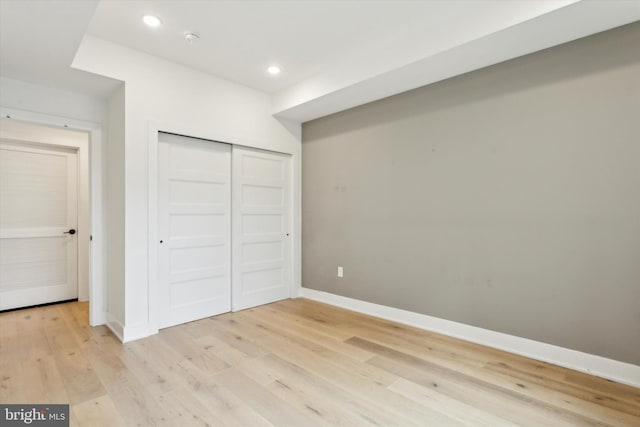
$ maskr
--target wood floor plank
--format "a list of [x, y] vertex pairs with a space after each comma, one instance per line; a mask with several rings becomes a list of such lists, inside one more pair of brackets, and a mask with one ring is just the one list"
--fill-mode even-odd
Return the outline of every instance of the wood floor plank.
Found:
[[91, 338], [92, 334], [92, 329], [89, 325], [88, 320], [88, 311], [89, 309], [88, 302], [79, 302], [74, 304], [64, 304], [59, 306], [59, 316], [67, 325], [73, 334], [76, 340], [80, 346], [85, 346]]
[[[280, 345], [276, 345], [272, 348], [273, 354], [267, 357], [277, 357], [303, 367], [336, 387], [348, 390], [367, 400], [370, 405], [386, 407], [400, 418], [406, 417], [422, 426], [425, 422], [430, 425], [453, 425], [455, 421], [438, 412], [416, 404], [409, 400], [390, 392], [384, 387], [396, 381], [397, 377], [388, 373], [383, 374], [377, 369], [360, 370], [356, 369], [349, 363], [345, 363], [345, 359], [330, 357], [314, 348], [310, 349], [300, 348], [299, 343], [300, 338], [297, 338], [297, 344], [284, 342]], [[279, 379], [277, 375], [273, 374], [263, 367], [262, 371], [255, 369], [265, 381]]]
[[241, 363], [234, 366], [235, 369], [262, 386], [266, 386], [276, 381], [280, 380], [282, 376], [280, 371], [274, 369], [269, 365], [264, 363], [264, 358], [269, 356], [264, 356], [259, 358], [247, 358]]
[[76, 422], [81, 425], [100, 427], [120, 427], [126, 425], [121, 416], [116, 409], [111, 399], [107, 394], [98, 398], [89, 400], [71, 407], [71, 411]]
[[578, 423], [575, 419], [567, 420], [558, 413], [540, 408], [533, 402], [522, 401], [510, 395], [480, 387], [464, 382], [454, 381], [437, 373], [425, 372], [419, 369], [385, 357], [375, 356], [368, 363], [394, 373], [401, 377], [424, 387], [432, 387], [449, 397], [472, 407], [481, 408], [498, 417], [506, 419], [519, 425], [535, 427], [550, 425], [559, 426], [594, 425], [602, 425], [594, 422], [589, 423], [589, 419], [583, 424]]
[[[505, 403], [519, 410], [516, 411], [506, 411], [496, 406], [499, 411], [493, 413], [519, 423], [528, 420], [537, 420], [538, 425], [543, 425], [552, 419], [558, 425], [573, 425], [596, 426], [609, 425], [599, 421], [545, 402], [502, 387], [438, 365], [363, 339], [355, 337], [347, 341], [351, 344], [361, 346], [377, 353], [368, 363], [386, 369], [420, 385], [437, 387], [441, 391], [447, 391], [450, 396], [469, 404], [468, 397], [474, 395], [480, 399], [490, 397], [493, 402], [497, 396], [502, 402], [503, 409]], [[522, 414], [516, 419], [511, 418], [510, 412]]]
[[439, 392], [437, 388], [429, 387], [425, 387], [400, 377], [396, 382], [389, 386], [389, 389], [424, 406], [429, 407], [447, 414], [454, 419], [466, 425], [485, 427], [516, 427], [518, 424], [485, 411], [481, 408], [477, 408], [459, 401]]
[[498, 386], [506, 390], [548, 403], [553, 403], [560, 408], [580, 413], [586, 413], [597, 420], [614, 425], [618, 424], [627, 425], [640, 424], [640, 419], [629, 412], [633, 412], [633, 408], [623, 411], [605, 406], [595, 398], [589, 399], [590, 395], [583, 393], [573, 388], [556, 386], [553, 380], [538, 380], [521, 375], [516, 376], [494, 369], [487, 369], [474, 363], [469, 362], [466, 357], [451, 359], [434, 352], [426, 351], [423, 346], [392, 338], [388, 338], [377, 336], [378, 342], [369, 340], [368, 342], [378, 344], [384, 342], [385, 348], [396, 350], [428, 362], [436, 366], [463, 374], [475, 379]]
[[460, 340], [447, 336], [359, 313], [348, 312], [337, 307], [309, 300], [303, 300], [302, 307], [305, 311], [313, 312], [318, 317], [317, 311], [321, 313], [326, 322], [337, 322], [336, 325], [348, 332], [349, 337], [357, 335], [366, 338], [370, 337], [383, 336], [385, 341], [396, 340], [422, 346], [424, 350], [454, 360], [466, 361], [478, 366], [495, 361], [505, 362], [506, 361], [522, 370], [535, 373], [540, 376], [562, 379], [566, 373], [565, 369], [549, 364], [477, 344]]
[[316, 325], [311, 325], [301, 322], [299, 318], [284, 312], [273, 309], [271, 304], [244, 311], [243, 314], [247, 313], [255, 315], [255, 317], [260, 319], [263, 323], [283, 329], [287, 331], [292, 335], [296, 335], [340, 353], [359, 361], [364, 361], [372, 357], [372, 353], [344, 344], [343, 334], [330, 334], [325, 331], [318, 329]]
[[21, 362], [24, 359], [21, 357], [20, 344], [20, 338], [17, 334], [12, 336], [8, 336], [0, 339], [0, 372], [8, 372], [9, 366], [14, 365]]
[[122, 345], [106, 326], [88, 327], [88, 303], [71, 303], [0, 313], [0, 403], [71, 403], [71, 426], [213, 426], [230, 427], [369, 426], [486, 426], [496, 427], [531, 426], [640, 426], [640, 389], [487, 347], [308, 300], [297, 298], [164, 329], [160, 334]]
[[[266, 305], [264, 308], [276, 313], [279, 313], [286, 316], [303, 327], [308, 329], [315, 330], [328, 336], [330, 336], [340, 341], [347, 339], [353, 335], [350, 331], [346, 331], [331, 315], [325, 317], [320, 315], [315, 309], [307, 310], [303, 306], [287, 304], [283, 303]], [[299, 299], [302, 302], [307, 300]], [[258, 307], [261, 309], [264, 307]]]
[[189, 362], [196, 366], [204, 375], [213, 374], [230, 367], [231, 366], [221, 359], [205, 344], [201, 344], [194, 340], [180, 328], [168, 328], [167, 330], [161, 331], [159, 335], [162, 340], [175, 351], [187, 360], [179, 362], [184, 368], [185, 363]]
[[[295, 365], [303, 367], [316, 376], [331, 384], [335, 388], [349, 391], [367, 401], [369, 405], [383, 407], [396, 414], [400, 418], [404, 417], [422, 426], [426, 421], [434, 425], [448, 425], [439, 421], [447, 417], [442, 414], [425, 407], [415, 404], [413, 402], [391, 392], [386, 388], [387, 384], [379, 381], [369, 376], [354, 372], [348, 368], [308, 351], [286, 351], [292, 347], [288, 346], [282, 351], [265, 357], [283, 359]], [[271, 372], [263, 366], [256, 369], [262, 375], [267, 376], [273, 381], [281, 378], [281, 374]], [[454, 422], [448, 419], [450, 425]], [[398, 377], [393, 376], [394, 380]]]
[[203, 404], [211, 411], [216, 414], [217, 419], [229, 427], [236, 426], [248, 426], [265, 427], [274, 426], [268, 420], [257, 412], [257, 408], [241, 396], [238, 396], [222, 385], [216, 375], [211, 377], [203, 378], [201, 382], [198, 382], [192, 385], [190, 396], [198, 400]]
[[[22, 362], [13, 360], [6, 362], [0, 364], [0, 402], [7, 404], [20, 403], [26, 402], [26, 391], [29, 386], [24, 379], [24, 374]], [[2, 358], [0, 356], [0, 362]]]
[[2, 344], [2, 340], [10, 338], [17, 336], [18, 332], [17, 323], [17, 319], [19, 315], [19, 311], [13, 311], [9, 312], [0, 313], [0, 347]]
[[70, 402], [64, 383], [64, 381], [58, 369], [54, 356], [46, 356], [38, 359], [27, 359], [23, 361], [22, 366], [23, 375], [22, 380], [27, 386], [24, 391], [24, 402], [39, 402], [55, 404], [64, 404]]
[[259, 384], [253, 381], [233, 368], [214, 376], [214, 380], [228, 389], [245, 402], [263, 417], [276, 426], [319, 426], [324, 424], [319, 422], [315, 419], [287, 403]]
[[[169, 426], [173, 425], [167, 412], [162, 408], [132, 371], [126, 366], [118, 356], [110, 352], [105, 352], [99, 357], [94, 357], [93, 365], [96, 372], [118, 412], [127, 426], [165, 425]], [[91, 424], [82, 424], [89, 426]]]
[[572, 384], [579, 385], [588, 389], [595, 390], [615, 396], [617, 398], [628, 401], [640, 407], [640, 388], [632, 387], [628, 385], [593, 376], [581, 372], [566, 370], [563, 378], [567, 383]]
[[[465, 341], [383, 319], [378, 318], [364, 314], [347, 311], [337, 307], [311, 300], [301, 299], [300, 306], [295, 306], [297, 312], [311, 312], [315, 318], [322, 317], [324, 324], [333, 322], [333, 325], [348, 332], [348, 338], [352, 336], [369, 336], [369, 333], [382, 334], [384, 337], [402, 339], [415, 344], [422, 344], [426, 350], [448, 353], [454, 359], [458, 357], [463, 358], [470, 353], [475, 364], [479, 365], [483, 362], [487, 363], [498, 360], [516, 364], [522, 369], [555, 378], [562, 379], [566, 373], [566, 369], [546, 363], [474, 343]], [[493, 357], [497, 355], [497, 360]]]
[[53, 316], [43, 327], [49, 345], [54, 353], [68, 351], [73, 349], [80, 350], [80, 344], [75, 333], [73, 331], [59, 316]]
[[167, 416], [167, 418], [177, 425], [219, 426], [224, 427], [224, 423], [216, 414], [209, 405], [204, 404], [201, 400], [193, 398], [193, 388], [189, 386], [185, 386], [164, 392], [151, 393], [153, 397], [163, 409]]
[[245, 329], [238, 330], [238, 323], [235, 319], [240, 313], [232, 313], [232, 316], [218, 316], [211, 319], [211, 329], [210, 334], [250, 357], [260, 357], [268, 354], [268, 351], [261, 347], [257, 342], [257, 338], [264, 336], [264, 331], [255, 328], [251, 330]]
[[[169, 346], [165, 345], [164, 341], [157, 336], [153, 336], [148, 339], [131, 342], [126, 344], [120, 358], [128, 369], [135, 374], [149, 391], [156, 392], [167, 392], [193, 383], [199, 374], [198, 370], [189, 371], [190, 366], [185, 367], [179, 363], [186, 360]], [[156, 357], [149, 357], [152, 353]]]
[[337, 367], [343, 367], [369, 380], [387, 385], [395, 381], [396, 377], [390, 374], [337, 352], [327, 347], [318, 344], [279, 328], [266, 323], [249, 311], [235, 314], [238, 319], [244, 318], [246, 322], [240, 323], [236, 320], [235, 326], [239, 333], [243, 327], [247, 334], [256, 329], [269, 332], [269, 335], [255, 335], [252, 339], [258, 342], [271, 353], [286, 357], [293, 355], [302, 360], [306, 357], [320, 356]]
[[69, 350], [61, 351], [55, 353], [55, 364], [59, 373], [69, 398], [69, 403], [76, 404], [103, 396], [106, 392], [100, 380], [95, 373], [89, 354], [84, 350], [73, 349]]
[[565, 381], [555, 380], [531, 374], [527, 372], [523, 372], [516, 368], [506, 363], [499, 362], [487, 364], [484, 369], [499, 372], [517, 381], [528, 381], [548, 389], [555, 391], [598, 405], [637, 417], [640, 417], [640, 405], [632, 403], [631, 400], [622, 399], [614, 393], [613, 395], [598, 389], [588, 388]]
[[90, 351], [96, 351], [98, 352], [107, 351], [118, 354], [123, 351], [123, 346], [117, 337], [105, 326], [98, 326], [91, 329], [88, 341], [82, 343], [81, 347]]
[[[303, 300], [302, 304], [296, 309], [313, 312], [315, 317], [320, 316], [315, 312], [319, 311], [327, 322], [334, 321], [346, 330], [363, 337], [375, 339], [381, 336], [387, 344], [393, 342], [421, 347], [424, 352], [455, 362], [457, 361], [478, 366], [500, 365], [516, 371], [521, 375], [525, 375], [531, 380], [556, 382], [564, 384], [567, 393], [577, 396], [593, 396], [586, 399], [593, 403], [610, 402], [619, 402], [623, 406], [627, 401], [636, 409], [640, 403], [640, 395], [638, 389], [540, 361], [454, 338], [362, 314], [349, 312], [336, 307], [310, 300]], [[344, 313], [349, 313], [346, 318]]]
[[238, 364], [243, 363], [245, 359], [250, 357], [236, 348], [228, 345], [228, 344], [211, 335], [207, 335], [194, 338], [194, 342], [201, 346], [205, 351], [214, 353], [216, 357], [223, 361], [230, 366], [235, 366]]
[[[306, 397], [308, 401], [303, 404], [307, 407], [313, 406], [313, 412], [317, 411], [319, 416], [325, 415], [331, 410], [335, 411], [339, 409], [353, 420], [345, 424], [347, 425], [365, 424], [372, 425], [380, 424], [390, 426], [421, 426], [427, 424], [434, 426], [453, 426], [462, 425], [441, 413], [431, 412], [428, 417], [417, 419], [412, 418], [411, 414], [400, 411], [383, 401], [371, 402], [368, 397], [359, 393], [356, 389], [349, 387], [337, 387], [329, 379], [306, 370], [291, 362], [282, 359], [274, 355], [270, 355], [263, 359], [280, 371], [282, 377], [272, 385], [292, 396]], [[323, 400], [327, 401], [324, 407], [319, 403]]]
[[36, 359], [39, 358], [54, 355], [54, 353], [50, 345], [45, 332], [43, 328], [37, 328], [29, 332], [20, 332], [17, 338], [17, 344], [12, 352], [12, 357], [16, 360]]

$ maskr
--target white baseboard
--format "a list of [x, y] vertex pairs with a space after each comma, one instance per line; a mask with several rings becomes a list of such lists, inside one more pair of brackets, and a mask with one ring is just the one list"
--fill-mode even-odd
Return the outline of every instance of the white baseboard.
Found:
[[106, 325], [116, 336], [121, 342], [124, 342], [124, 327], [121, 322], [115, 319], [115, 317], [110, 313], [106, 313], [107, 320]]
[[93, 327], [97, 326], [106, 325], [107, 323], [108, 316], [106, 312], [102, 311], [98, 313], [92, 312], [90, 308], [90, 326]]
[[640, 366], [532, 340], [451, 321], [426, 315], [310, 289], [302, 287], [300, 296], [313, 300], [400, 323], [502, 350], [571, 369], [640, 388]]
[[147, 322], [133, 325], [129, 325], [125, 326], [123, 343], [124, 343], [144, 338], [158, 333], [158, 330], [151, 330]]
[[124, 325], [119, 321], [110, 313], [106, 313], [107, 319], [106, 325], [116, 336], [122, 343], [128, 342], [147, 337], [159, 332], [156, 330], [154, 331], [150, 329], [148, 323], [143, 323], [135, 325], [127, 326]]

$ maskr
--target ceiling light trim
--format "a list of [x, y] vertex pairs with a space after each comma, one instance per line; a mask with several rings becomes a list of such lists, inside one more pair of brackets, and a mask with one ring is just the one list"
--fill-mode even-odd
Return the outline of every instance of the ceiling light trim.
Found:
[[144, 14], [142, 18], [143, 23], [147, 26], [151, 28], [157, 28], [161, 26], [162, 24], [162, 20], [158, 17], [156, 15], [150, 14]]
[[273, 64], [275, 65], [270, 65], [266, 70], [268, 74], [275, 76], [280, 74], [281, 72], [282, 71], [280, 66]]

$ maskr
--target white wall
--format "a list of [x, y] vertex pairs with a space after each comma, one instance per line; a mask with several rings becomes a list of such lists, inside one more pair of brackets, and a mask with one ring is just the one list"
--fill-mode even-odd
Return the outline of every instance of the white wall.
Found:
[[138, 338], [155, 332], [149, 329], [148, 297], [149, 291], [148, 274], [148, 167], [149, 127], [154, 126], [162, 130], [208, 139], [288, 153], [292, 154], [294, 166], [294, 227], [296, 231], [294, 242], [294, 287], [299, 287], [300, 279], [300, 125], [275, 119], [271, 114], [272, 107], [270, 98], [267, 94], [178, 65], [174, 63], [93, 37], [86, 36], [77, 53], [72, 67], [125, 81], [126, 124], [124, 169], [125, 185], [125, 272], [125, 340]]
[[11, 108], [85, 121], [97, 123], [105, 123], [106, 111], [106, 104], [104, 100], [73, 92], [48, 87], [12, 79], [0, 77], [0, 105]]
[[[67, 126], [71, 129], [89, 131], [91, 140], [89, 149], [91, 198], [91, 231], [94, 239], [91, 245], [91, 274], [92, 286], [97, 289], [99, 295], [90, 296], [93, 304], [90, 310], [90, 324], [95, 325], [104, 323], [105, 302], [102, 283], [106, 283], [103, 266], [106, 262], [104, 249], [107, 240], [101, 219], [104, 215], [105, 202], [101, 199], [105, 193], [103, 187], [103, 174], [108, 173], [102, 163], [103, 159], [102, 150], [107, 144], [102, 143], [106, 138], [106, 102], [102, 99], [78, 93], [12, 79], [0, 76], [0, 109], [4, 115], [9, 114], [15, 119], [57, 127]], [[87, 297], [85, 292], [81, 297]], [[96, 149], [100, 153], [93, 153]]]
[[107, 203], [105, 224], [108, 234], [108, 239], [106, 251], [107, 259], [107, 281], [108, 285], [106, 290], [107, 300], [107, 322], [114, 330], [121, 334], [121, 330], [125, 322], [124, 289], [124, 160], [125, 134], [125, 88], [123, 83], [111, 96], [108, 100], [107, 109], [109, 141], [104, 150], [106, 167], [108, 171], [105, 182]]

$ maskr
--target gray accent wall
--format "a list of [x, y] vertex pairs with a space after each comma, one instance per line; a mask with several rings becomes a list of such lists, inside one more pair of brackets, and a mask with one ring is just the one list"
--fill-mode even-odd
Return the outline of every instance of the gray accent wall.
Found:
[[[446, 319], [640, 365], [640, 23], [635, 23], [303, 124], [302, 211], [302, 263], [304, 287]], [[344, 266], [344, 278], [337, 278], [337, 266]]]

